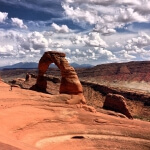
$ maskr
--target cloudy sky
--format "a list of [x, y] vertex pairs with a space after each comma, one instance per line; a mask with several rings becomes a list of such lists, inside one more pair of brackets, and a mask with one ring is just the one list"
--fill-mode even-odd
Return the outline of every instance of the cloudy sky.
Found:
[[93, 65], [105, 63], [118, 62], [135, 61], [150, 60], [150, 0], [78, 0], [0, 0], [0, 66], [9, 65], [20, 62], [38, 62], [43, 53], [46, 51], [54, 50], [64, 52], [66, 53], [69, 62], [75, 62], [81, 64], [93, 64]]

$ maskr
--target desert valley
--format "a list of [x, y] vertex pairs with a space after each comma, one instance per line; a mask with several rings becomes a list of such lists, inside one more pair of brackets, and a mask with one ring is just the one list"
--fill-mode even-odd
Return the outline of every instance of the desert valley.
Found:
[[[146, 61], [140, 62], [116, 63], [99, 65], [87, 68], [75, 68], [75, 72], [65, 59], [63, 54], [54, 53], [50, 53], [51, 58], [50, 62], [45, 63], [45, 57], [43, 57], [41, 68], [40, 68], [43, 72], [42, 77], [38, 75], [41, 73], [37, 68], [33, 69], [14, 68], [12, 69], [4, 69], [0, 71], [0, 116], [1, 120], [0, 139], [0, 144], [1, 150], [63, 150], [122, 150], [126, 149], [131, 150], [150, 150], [150, 89], [150, 62]], [[48, 68], [50, 63], [55, 63], [59, 68]], [[34, 88], [37, 84], [40, 86], [44, 86], [45, 90]], [[81, 82], [83, 89], [79, 87]], [[43, 71], [46, 63], [47, 68]], [[72, 84], [75, 85], [72, 89]], [[78, 76], [80, 81], [78, 83]]]

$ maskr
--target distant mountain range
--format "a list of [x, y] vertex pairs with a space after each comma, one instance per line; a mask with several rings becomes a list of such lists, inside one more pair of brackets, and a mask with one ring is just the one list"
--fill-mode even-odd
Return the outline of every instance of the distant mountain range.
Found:
[[[27, 62], [23, 63], [25, 62], [19, 62], [21, 63], [17, 63], [12, 65], [0, 67], [0, 70], [7, 69], [20, 69], [18, 68], [25, 69], [34, 69], [38, 68], [38, 63], [34, 62]], [[88, 64], [82, 64], [80, 65], [76, 63], [71, 63], [69, 64], [75, 68], [87, 68], [94, 67], [92, 65]], [[56, 65], [55, 64], [51, 64], [50, 67], [55, 68], [56, 68]]]

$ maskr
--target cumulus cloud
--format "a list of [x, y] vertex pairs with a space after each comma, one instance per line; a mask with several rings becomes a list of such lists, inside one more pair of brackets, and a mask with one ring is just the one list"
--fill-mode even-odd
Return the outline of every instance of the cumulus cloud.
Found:
[[128, 51], [135, 50], [136, 52], [137, 49], [144, 48], [148, 46], [150, 46], [150, 36], [145, 33], [141, 33], [141, 35], [139, 36], [128, 40], [125, 46], [125, 49]]
[[[142, 30], [143, 28], [142, 26], [135, 30], [135, 25], [141, 25], [146, 24], [147, 29], [150, 22], [150, 2], [147, 0], [100, 0], [56, 0], [56, 2], [45, 0], [37, 3], [29, 2], [25, 1], [19, 1], [18, 5], [24, 8], [29, 8], [38, 11], [45, 12], [49, 13], [52, 9], [48, 11], [50, 4], [54, 4], [54, 6], [58, 6], [60, 8], [56, 8], [58, 11], [57, 18], [53, 18], [56, 16], [50, 16], [51, 20], [43, 20], [46, 18], [41, 18], [42, 14], [38, 19], [40, 20], [36, 20], [25, 21], [18, 18], [14, 18], [8, 19], [8, 13], [0, 12], [0, 18], [1, 28], [5, 28], [2, 32], [0, 29], [0, 40], [1, 49], [0, 47], [1, 56], [13, 58], [21, 58], [25, 60], [31, 60], [31, 58], [36, 58], [38, 61], [44, 51], [51, 50], [55, 50], [64, 52], [67, 54], [67, 58], [71, 61], [75, 61], [81, 63], [101, 63], [117, 61], [124, 61], [149, 58], [147, 57], [150, 56], [150, 38], [148, 29], [146, 33], [141, 33], [140, 35], [136, 36], [139, 29]], [[14, 6], [17, 4], [12, 1], [7, 1], [9, 5], [13, 4]], [[130, 26], [133, 26], [133, 31], [129, 30]], [[4, 21], [7, 25], [4, 27]], [[70, 25], [71, 29], [66, 25]], [[17, 28], [13, 29], [15, 25]], [[49, 4], [48, 6], [45, 4]], [[13, 27], [12, 29], [9, 28]]]
[[[97, 0], [84, 0], [86, 1], [80, 0], [65, 0], [65, 2], [63, 5], [63, 7], [67, 16], [74, 21], [79, 22], [83, 22], [88, 23], [95, 26], [93, 30], [102, 34], [103, 35], [110, 35], [116, 33], [116, 28], [123, 28], [126, 24], [130, 24], [134, 22], [146, 22], [150, 21], [150, 2], [148, 1], [144, 1], [136, 0], [132, 1], [128, 0], [107, 0], [103, 1]], [[105, 5], [106, 6], [108, 7], [106, 9]]]
[[119, 56], [119, 61], [128, 61], [132, 60], [136, 58], [136, 56], [130, 54], [125, 50], [120, 50], [122, 51], [118, 52]]
[[70, 38], [73, 44], [80, 44], [81, 43], [85, 45], [85, 46], [96, 47], [108, 47], [108, 46], [105, 41], [101, 38], [99, 33], [95, 32], [92, 32], [87, 35], [82, 35], [84, 36], [78, 35], [77, 35], [73, 37]]
[[104, 1], [96, 0], [84, 0], [86, 1], [80, 0], [64, 0], [68, 3], [75, 3], [75, 2], [79, 4], [85, 3], [98, 5], [102, 5], [107, 6], [113, 3], [114, 2], [116, 1], [114, 0], [102, 0]]
[[0, 53], [3, 54], [3, 57], [9, 56], [10, 57], [15, 57], [20, 58], [24, 57], [24, 59], [33, 56], [31, 57], [36, 56], [38, 58], [42, 52], [46, 50], [48, 47], [49, 42], [48, 41], [43, 35], [42, 33], [38, 32], [34, 32], [21, 34], [19, 31], [9, 31], [11, 32], [6, 32], [4, 36], [1, 38], [4, 38], [5, 41], [7, 41], [7, 43], [10, 43], [9, 48], [8, 46], [6, 47], [4, 43], [4, 45], [1, 49]]
[[22, 20], [18, 18], [11, 18], [13, 25], [17, 26], [21, 28], [27, 29], [27, 27], [28, 26], [24, 25], [23, 20]]
[[114, 42], [116, 43], [112, 46], [114, 47], [118, 47], [118, 48], [123, 46], [118, 42]]
[[105, 26], [103, 27], [101, 27], [101, 26], [97, 24], [93, 30], [93, 31], [101, 33], [103, 35], [110, 35], [116, 33], [116, 30], [114, 29], [109, 28]]
[[116, 59], [116, 56], [110, 51], [106, 49], [100, 48], [96, 49], [95, 50], [95, 55], [97, 56], [98, 54], [98, 59], [100, 59], [106, 62], [109, 62], [111, 59], [111, 61]]
[[110, 51], [106, 49], [102, 48], [98, 48], [97, 46], [97, 48], [85, 49], [76, 49], [72, 51], [71, 52], [69, 56], [71, 62], [72, 61], [76, 61], [80, 63], [83, 63], [84, 61], [87, 62], [96, 62], [94, 63], [101, 61], [99, 62], [107, 63], [105, 62], [115, 61], [117, 59], [115, 55]]
[[64, 25], [60, 26], [54, 23], [50, 26], [52, 26], [56, 32], [63, 33], [68, 33], [69, 31], [69, 29], [67, 25]]
[[8, 13], [4, 12], [0, 12], [0, 23], [2, 23], [7, 19], [8, 15]]
[[123, 4], [128, 5], [133, 5], [131, 6], [137, 5], [135, 6], [139, 5], [137, 6], [141, 5], [141, 1], [139, 0], [133, 0], [135, 1], [127, 0], [116, 0], [116, 4], [117, 3], [121, 5]]
[[119, 12], [115, 17], [116, 21], [124, 23], [139, 22], [144, 22], [148, 21], [145, 16], [140, 15], [137, 11], [136, 13], [133, 8], [127, 8], [123, 9], [121, 8], [120, 7]]
[[88, 10], [82, 9], [78, 7], [76, 8], [71, 7], [67, 4], [63, 4], [62, 6], [65, 10], [66, 15], [74, 21], [80, 22], [85, 21], [90, 24], [94, 24], [97, 20], [96, 14], [96, 10], [95, 12]]
[[143, 15], [150, 14], [150, 1], [143, 0], [142, 2], [141, 0], [139, 5], [135, 5], [134, 7], [135, 11], [136, 11]]
[[141, 60], [147, 59], [145, 60], [149, 59], [150, 53], [150, 37], [149, 35], [145, 33], [141, 33], [139, 36], [129, 39], [128, 39], [124, 45], [124, 46], [117, 42], [114, 46], [119, 47], [123, 50], [120, 50], [114, 53], [117, 55], [119, 61], [125, 61], [136, 60], [137, 58]]
[[94, 32], [90, 32], [92, 33], [88, 33], [90, 34], [84, 38], [86, 39], [84, 41], [87, 46], [100, 47], [108, 47], [108, 46], [104, 40], [101, 39], [103, 38], [101, 38], [99, 33]]
[[53, 48], [62, 48], [64, 44], [60, 42], [52, 42], [50, 46]]
[[6, 56], [4, 57], [15, 55], [15, 53], [14, 49], [12, 45], [7, 45], [0, 47], [0, 55], [2, 56]]
[[[55, 49], [56, 50], [64, 47], [64, 49], [63, 48], [64, 52], [70, 53], [68, 52], [71, 51], [67, 48], [65, 48], [64, 46], [64, 42], [61, 40], [56, 40], [58, 39], [53, 40], [49, 38], [51, 37], [52, 39], [52, 34], [50, 37], [49, 32], [50, 31], [47, 31], [48, 33], [47, 35], [45, 30], [44, 32], [33, 31], [35, 32], [30, 32], [20, 33], [19, 31], [15, 31], [11, 30], [13, 31], [9, 31], [2, 35], [1, 36], [2, 40], [3, 38], [5, 42], [6, 40], [8, 44], [9, 42], [11, 47], [12, 46], [15, 53], [16, 54], [12, 56], [21, 57], [30, 57], [36, 55], [37, 59], [43, 52], [53, 49]], [[5, 47], [5, 43], [1, 50], [1, 53], [3, 53], [3, 56], [7, 56], [7, 51], [10, 55], [8, 56], [11, 56], [10, 49], [8, 52], [8, 47]], [[0, 44], [2, 44], [1, 41]], [[12, 54], [14, 54], [13, 52]]]
[[101, 5], [106, 6], [120, 4], [120, 5], [124, 4], [129, 5], [140, 5], [141, 3], [141, 1], [139, 0], [129, 1], [131, 0], [102, 0], [104, 1], [96, 0], [65, 0], [65, 2], [70, 3], [76, 3], [80, 4], [87, 3], [85, 4], [89, 3], [87, 4]]
[[30, 43], [32, 48], [36, 50], [43, 49], [48, 47], [48, 40], [44, 37], [42, 33], [35, 31], [36, 32], [29, 33], [28, 36], [28, 40]]
[[72, 36], [71, 35], [70, 39], [73, 44], [82, 44], [80, 43], [84, 44], [84, 37], [80, 35], [77, 34]]

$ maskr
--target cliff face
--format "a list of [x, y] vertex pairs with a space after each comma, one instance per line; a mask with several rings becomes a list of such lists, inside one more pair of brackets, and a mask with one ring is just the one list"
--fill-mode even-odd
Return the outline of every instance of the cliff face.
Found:
[[99, 80], [104, 80], [111, 81], [115, 80], [122, 81], [130, 81], [128, 82], [135, 81], [142, 81], [149, 82], [150, 80], [150, 61], [143, 61], [139, 62], [135, 62], [121, 63], [116, 63], [106, 64], [98, 65], [92, 68], [82, 70], [78, 70], [78, 73], [79, 77], [90, 78], [90, 77], [94, 78], [95, 77], [100, 77], [96, 79]]

